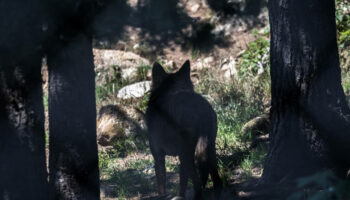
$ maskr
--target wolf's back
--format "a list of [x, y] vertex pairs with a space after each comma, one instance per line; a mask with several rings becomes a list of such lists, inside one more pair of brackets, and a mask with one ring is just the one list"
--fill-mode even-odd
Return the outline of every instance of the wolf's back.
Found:
[[163, 116], [164, 120], [168, 123], [171, 123], [175, 126], [177, 126], [187, 132], [195, 132], [199, 135], [211, 135], [216, 134], [216, 115], [213, 109], [209, 103], [200, 95], [193, 92], [180, 92], [173, 94], [165, 95], [149, 105], [149, 108], [153, 110], [159, 115]]

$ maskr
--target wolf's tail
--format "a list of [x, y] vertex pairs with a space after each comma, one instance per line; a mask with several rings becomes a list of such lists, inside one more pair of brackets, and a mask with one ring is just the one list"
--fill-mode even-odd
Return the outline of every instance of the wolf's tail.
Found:
[[197, 158], [197, 162], [201, 162], [205, 163], [207, 161], [208, 157], [207, 153], [208, 143], [208, 137], [204, 136], [200, 136], [202, 137], [199, 137], [196, 147], [195, 156]]
[[197, 168], [198, 170], [201, 181], [201, 184], [203, 188], [204, 188], [208, 178], [209, 173], [208, 158], [209, 160], [208, 151], [208, 137], [206, 136], [201, 136], [198, 141], [196, 147], [195, 155]]

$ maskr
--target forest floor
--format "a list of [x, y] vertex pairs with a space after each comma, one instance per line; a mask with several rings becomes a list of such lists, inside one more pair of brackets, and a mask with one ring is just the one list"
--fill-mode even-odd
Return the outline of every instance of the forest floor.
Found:
[[[256, 39], [256, 32], [264, 32], [268, 27], [267, 9], [264, 4], [253, 6], [242, 3], [238, 4], [237, 10], [227, 14], [214, 11], [205, 1], [195, 0], [182, 0], [177, 2], [178, 9], [183, 10], [179, 14], [171, 19], [163, 18], [157, 14], [157, 10], [151, 11], [151, 19], [156, 20], [160, 18], [166, 22], [155, 25], [146, 23], [138, 18], [136, 13], [133, 19], [124, 25], [123, 33], [118, 35], [118, 39], [111, 39], [110, 35], [101, 33], [95, 41], [95, 48], [119, 50], [132, 52], [146, 58], [152, 62], [157, 61], [162, 63], [176, 65], [175, 69], [180, 67], [185, 60], [190, 59], [192, 73], [197, 72], [200, 80], [208, 78], [206, 73], [211, 72], [222, 76], [221, 70], [225, 62], [232, 62], [237, 63], [243, 51], [247, 49], [250, 42]], [[122, 142], [117, 149], [99, 149], [101, 187], [101, 199], [109, 200], [120, 199], [170, 199], [177, 193], [179, 182], [179, 162], [177, 157], [166, 157], [167, 181], [167, 188], [168, 196], [157, 197], [155, 174], [153, 166], [153, 159], [147, 146], [139, 148], [133, 148], [123, 147], [129, 142]], [[262, 173], [262, 161], [266, 153], [266, 142], [252, 150], [248, 148], [251, 143], [250, 138], [239, 133], [243, 125], [252, 118], [264, 112], [259, 109], [244, 115], [244, 119], [240, 119], [235, 125], [224, 117], [230, 115], [239, 117], [244, 110], [231, 111], [229, 107], [237, 103], [232, 99], [229, 103], [223, 101], [214, 103], [214, 109], [223, 111], [218, 112], [222, 120], [218, 125], [222, 130], [218, 135], [217, 148], [219, 172], [225, 186], [220, 199], [249, 199], [252, 193], [250, 190], [255, 184]], [[234, 86], [234, 92], [230, 86], [236, 82], [227, 76], [220, 84], [220, 90], [236, 93], [240, 86]], [[142, 10], [144, 1], [131, 0], [126, 3], [133, 10]], [[204, 194], [205, 199], [214, 199], [211, 189], [207, 189]], [[196, 88], [205, 88], [197, 90], [206, 90], [213, 86], [206, 86], [200, 81], [196, 84]], [[187, 200], [193, 196], [193, 190], [190, 182], [187, 193]], [[213, 182], [209, 181], [207, 188], [211, 188]], [[208, 96], [215, 96], [212, 92], [208, 92]], [[115, 151], [125, 151], [123, 155]], [[145, 12], [143, 16], [148, 17], [149, 13]], [[228, 107], [220, 105], [228, 103]], [[133, 147], [137, 145], [129, 141]], [[237, 94], [230, 94], [230, 98]]]
[[[145, 93], [142, 97], [130, 100], [123, 100], [117, 97], [118, 89], [138, 81], [151, 81], [149, 74], [153, 62], [157, 61], [171, 71], [176, 71], [187, 60], [191, 61], [191, 76], [196, 91], [202, 95], [210, 102], [217, 114], [218, 120], [218, 132], [216, 142], [219, 174], [225, 186], [220, 199], [245, 199], [264, 200], [281, 199], [279, 195], [293, 194], [293, 188], [270, 187], [261, 188], [260, 180], [263, 170], [263, 163], [268, 147], [268, 131], [263, 127], [257, 127], [254, 131], [251, 122], [264, 115], [268, 115], [270, 106], [269, 45], [269, 28], [266, 1], [253, 1], [235, 0], [231, 1], [199, 0], [125, 0], [111, 1], [100, 13], [95, 22], [94, 50], [109, 51], [117, 50], [108, 56], [119, 57], [120, 52], [139, 56], [143, 61], [147, 59], [147, 64], [140, 65], [136, 80], [121, 79], [118, 66], [110, 65], [103, 54], [95, 54], [97, 113], [101, 107], [112, 104], [123, 107], [127, 110], [132, 107], [145, 112], [149, 94]], [[172, 199], [178, 191], [179, 183], [179, 161], [177, 157], [166, 157], [167, 185], [167, 196], [158, 197], [155, 176], [153, 159], [145, 135], [132, 135], [121, 139], [106, 147], [99, 146], [99, 157], [101, 200], [130, 199]], [[47, 119], [48, 100], [47, 89], [47, 68], [43, 67], [44, 104]], [[203, 193], [204, 199], [213, 199], [212, 182], [209, 178], [207, 188]], [[350, 97], [350, 73], [345, 78], [345, 93]], [[190, 181], [187, 192], [187, 200], [193, 196], [193, 187]], [[214, 2], [231, 2], [229, 6], [223, 7]], [[48, 122], [46, 121], [45, 129], [48, 137]], [[130, 117], [134, 121], [142, 124], [141, 120]], [[169, 7], [170, 3], [175, 1], [175, 6]]]

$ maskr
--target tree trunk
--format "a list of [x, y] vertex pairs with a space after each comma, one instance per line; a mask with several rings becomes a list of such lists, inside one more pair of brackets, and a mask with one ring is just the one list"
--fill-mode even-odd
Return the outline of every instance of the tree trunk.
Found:
[[269, 0], [269, 9], [271, 32], [271, 87], [272, 97], [270, 142], [270, 147], [264, 168], [262, 180], [266, 182], [279, 183], [284, 180], [291, 181], [298, 177], [308, 175], [321, 170], [331, 169], [344, 178], [350, 165], [350, 113], [341, 84], [341, 75], [336, 37], [335, 14], [335, 8], [334, 1], [328, 0]]
[[6, 66], [1, 63], [0, 76], [0, 177], [0, 199], [23, 200], [21, 199], [36, 200], [46, 200], [47, 182], [47, 176], [45, 154], [44, 110], [42, 94], [41, 65], [41, 56], [35, 56], [23, 63], [17, 65], [17, 67], [13, 66]]
[[0, 199], [23, 200], [23, 199], [34, 200], [47, 200], [47, 175], [45, 153], [44, 115], [42, 83], [41, 76], [41, 59], [43, 52], [43, 41], [47, 34], [42, 29], [46, 16], [45, 7], [42, 0], [22, 1], [24, 0], [12, 0], [10, 1], [1, 1], [0, 6]]
[[78, 34], [66, 41], [61, 36], [60, 43], [48, 56], [49, 78], [49, 107], [50, 153], [49, 166], [51, 191], [55, 199], [80, 199], [84, 200], [95, 199], [99, 199], [99, 183], [98, 162], [96, 136], [96, 116], [95, 93], [95, 85], [94, 81], [95, 77], [92, 50], [92, 38], [87, 33], [83, 32]]

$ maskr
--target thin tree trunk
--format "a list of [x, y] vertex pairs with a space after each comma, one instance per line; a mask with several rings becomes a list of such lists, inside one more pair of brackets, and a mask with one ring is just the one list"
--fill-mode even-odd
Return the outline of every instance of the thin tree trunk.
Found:
[[95, 199], [99, 199], [99, 183], [98, 162], [96, 138], [96, 113], [95, 96], [94, 69], [92, 49], [92, 39], [87, 33], [82, 33], [76, 35], [66, 42], [62, 39], [59, 47], [53, 50], [48, 56], [49, 78], [49, 103], [50, 157], [49, 161], [50, 173], [50, 183], [54, 199], [79, 199], [84, 200]]
[[264, 169], [262, 180], [266, 182], [273, 182], [290, 181], [297, 177], [308, 175], [321, 170], [331, 169], [344, 177], [350, 165], [350, 113], [341, 84], [341, 77], [337, 44], [336, 38], [335, 13], [334, 1], [326, 0], [315, 1], [311, 0], [269, 0], [269, 9], [271, 32], [271, 89], [272, 95], [270, 147]]

